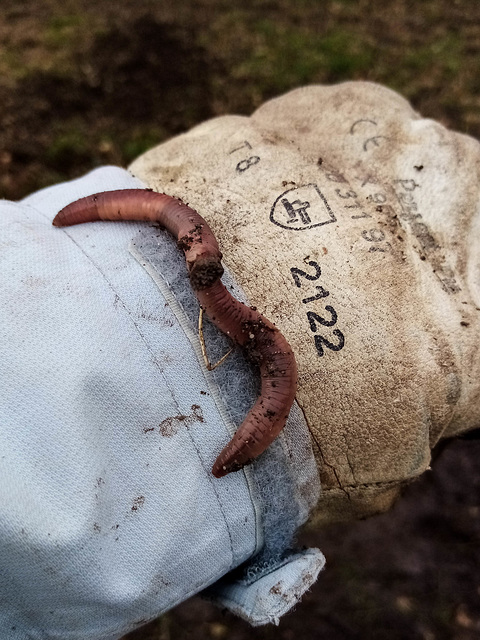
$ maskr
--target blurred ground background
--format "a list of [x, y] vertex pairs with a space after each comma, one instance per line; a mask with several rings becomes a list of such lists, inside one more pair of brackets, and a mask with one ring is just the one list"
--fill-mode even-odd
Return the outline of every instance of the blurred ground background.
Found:
[[[476, 0], [319, 0], [242, 0], [241, 4], [224, 0], [125, 0], [116, 3], [99, 0], [0, 0], [0, 197], [19, 199], [35, 189], [79, 175], [100, 164], [111, 163], [125, 166], [144, 150], [210, 117], [226, 113], [249, 114], [267, 99], [305, 83], [330, 83], [358, 79], [380, 82], [402, 93], [420, 113], [480, 139], [480, 2]], [[187, 638], [222, 640], [300, 640], [304, 638], [396, 640], [472, 640], [480, 637], [480, 440], [458, 440], [439, 455], [431, 471], [410, 487], [392, 512], [360, 523], [330, 526], [320, 533], [304, 532], [302, 543], [319, 545], [327, 557], [327, 569], [305, 600], [276, 627], [255, 629], [196, 597], [130, 636], [128, 640], [183, 640]]]

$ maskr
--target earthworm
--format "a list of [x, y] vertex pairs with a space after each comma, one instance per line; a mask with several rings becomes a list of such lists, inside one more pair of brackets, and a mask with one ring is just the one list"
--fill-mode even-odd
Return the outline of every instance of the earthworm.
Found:
[[94, 194], [73, 202], [61, 210], [54, 218], [53, 225], [59, 227], [97, 220], [130, 220], [156, 222], [176, 237], [178, 246], [184, 251], [191, 285], [201, 306], [212, 322], [235, 342], [244, 347], [248, 359], [260, 367], [261, 387], [260, 395], [231, 440], [220, 453], [212, 468], [213, 475], [218, 478], [240, 469], [254, 460], [270, 445], [284, 427], [296, 394], [297, 368], [293, 352], [286, 339], [275, 326], [253, 307], [249, 307], [233, 297], [220, 280], [223, 273], [221, 262], [222, 255], [213, 232], [203, 218], [194, 210], [179, 199], [150, 190], [134, 189], [124, 189]]

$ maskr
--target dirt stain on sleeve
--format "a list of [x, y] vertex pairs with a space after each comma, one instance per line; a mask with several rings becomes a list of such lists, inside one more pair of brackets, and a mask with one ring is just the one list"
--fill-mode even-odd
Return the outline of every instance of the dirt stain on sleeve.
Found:
[[143, 496], [138, 496], [133, 500], [133, 504], [131, 508], [132, 513], [133, 512], [138, 511], [139, 508], [143, 506], [145, 501], [145, 497]]
[[181, 414], [167, 418], [160, 423], [159, 427], [161, 435], [165, 437], [172, 437], [177, 433], [181, 425], [185, 425], [188, 429], [193, 423], [198, 422], [203, 423], [204, 421], [203, 414], [200, 406], [194, 403], [191, 407], [193, 413], [186, 415]]

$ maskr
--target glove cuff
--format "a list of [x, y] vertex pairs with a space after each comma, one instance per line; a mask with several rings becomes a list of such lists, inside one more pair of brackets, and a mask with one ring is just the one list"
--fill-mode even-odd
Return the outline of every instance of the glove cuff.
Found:
[[[291, 550], [296, 530], [305, 523], [318, 501], [320, 493], [320, 482], [307, 424], [298, 403], [294, 403], [286, 427], [273, 444], [251, 465], [244, 470], [258, 517], [259, 529], [256, 552], [250, 560], [231, 572], [204, 592], [205, 596], [255, 625], [275, 622], [294, 605], [315, 581], [325, 562], [323, 554], [316, 548], [299, 552]], [[132, 241], [130, 252], [154, 279], [192, 344], [200, 362], [205, 368], [197, 331], [199, 305], [186, 277], [183, 257], [169, 233], [149, 227], [142, 230]], [[220, 367], [204, 374], [211, 382], [209, 392], [214, 398], [225, 423], [233, 432], [255, 400], [258, 390], [258, 373], [246, 360], [238, 348]], [[206, 320], [203, 329], [207, 351], [212, 362], [220, 359], [229, 349], [228, 339]], [[222, 281], [236, 298], [247, 304], [245, 294], [227, 269]]]

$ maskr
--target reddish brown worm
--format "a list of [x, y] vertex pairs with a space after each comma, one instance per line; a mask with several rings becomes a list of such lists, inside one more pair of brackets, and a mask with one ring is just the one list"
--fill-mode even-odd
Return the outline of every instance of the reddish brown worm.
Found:
[[156, 222], [176, 237], [178, 246], [184, 251], [191, 284], [201, 306], [212, 322], [235, 342], [244, 347], [248, 358], [260, 367], [261, 389], [260, 395], [231, 440], [221, 452], [213, 465], [212, 472], [217, 478], [238, 470], [260, 455], [272, 442], [284, 427], [296, 394], [297, 368], [293, 352], [287, 341], [277, 328], [253, 307], [248, 307], [233, 297], [220, 280], [223, 270], [221, 263], [222, 255], [212, 230], [197, 212], [176, 198], [149, 190], [128, 189], [99, 193], [76, 201], [63, 208], [54, 218], [53, 225], [60, 227], [98, 220], [130, 220]]

